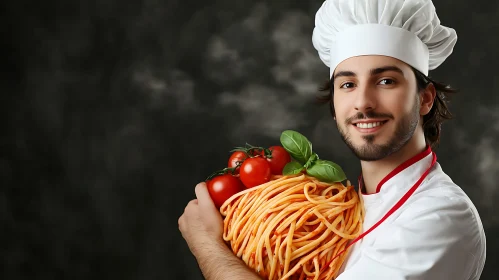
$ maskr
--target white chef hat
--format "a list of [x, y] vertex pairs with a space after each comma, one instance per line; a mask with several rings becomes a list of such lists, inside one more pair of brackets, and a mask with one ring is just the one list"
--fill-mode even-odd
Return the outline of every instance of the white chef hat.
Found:
[[456, 30], [441, 25], [433, 4], [431, 0], [326, 0], [316, 13], [315, 26], [313, 32], [312, 41], [321, 59], [330, 69], [330, 77], [339, 63], [348, 58], [363, 55], [383, 55], [396, 58], [412, 66], [428, 76], [428, 71], [437, 68], [452, 52], [457, 39]]

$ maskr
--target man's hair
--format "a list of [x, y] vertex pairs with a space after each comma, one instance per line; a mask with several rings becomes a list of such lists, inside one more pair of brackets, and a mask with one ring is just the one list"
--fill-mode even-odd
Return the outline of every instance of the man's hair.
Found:
[[[423, 117], [423, 129], [426, 141], [432, 148], [436, 148], [440, 141], [441, 125], [444, 121], [452, 119], [453, 116], [448, 108], [448, 104], [452, 95], [458, 91], [450, 86], [436, 81], [427, 76], [411, 66], [416, 78], [418, 93], [427, 88], [428, 85], [433, 84], [436, 90], [436, 94], [433, 106], [428, 114]], [[328, 92], [328, 94], [318, 97], [317, 100], [321, 103], [329, 103], [331, 113], [334, 118], [335, 114], [333, 100], [334, 88], [332, 79], [326, 82], [319, 90]]]

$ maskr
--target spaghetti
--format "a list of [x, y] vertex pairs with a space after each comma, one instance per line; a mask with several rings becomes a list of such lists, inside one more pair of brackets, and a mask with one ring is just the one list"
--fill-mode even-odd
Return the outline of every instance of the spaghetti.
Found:
[[269, 280], [278, 279], [332, 279], [336, 277], [348, 251], [340, 254], [346, 248], [348, 241], [354, 239], [361, 233], [364, 211], [361, 199], [348, 181], [346, 187], [341, 183], [325, 183], [304, 174], [289, 176], [276, 176], [269, 182], [234, 195], [223, 204], [220, 211], [224, 217], [224, 240], [229, 242], [234, 253], [250, 267]]

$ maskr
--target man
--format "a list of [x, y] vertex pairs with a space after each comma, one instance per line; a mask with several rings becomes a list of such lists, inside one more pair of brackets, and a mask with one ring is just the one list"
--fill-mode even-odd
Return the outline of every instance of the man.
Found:
[[[351, 243], [351, 250], [337, 280], [378, 279], [479, 279], [485, 262], [485, 234], [476, 208], [466, 195], [442, 170], [431, 147], [439, 141], [441, 122], [449, 117], [444, 98], [450, 89], [429, 79], [428, 71], [436, 68], [451, 54], [457, 37], [453, 29], [441, 26], [432, 2], [428, 0], [392, 0], [326, 0], [316, 15], [316, 25], [312, 39], [321, 59], [330, 69], [329, 97], [332, 104], [332, 111], [341, 137], [360, 160], [362, 171], [359, 181], [366, 212], [363, 233], [359, 239]], [[190, 201], [179, 221], [179, 226], [206, 279], [260, 279], [243, 264], [222, 241], [222, 220], [207, 191], [205, 184], [201, 182], [195, 189], [197, 200]]]

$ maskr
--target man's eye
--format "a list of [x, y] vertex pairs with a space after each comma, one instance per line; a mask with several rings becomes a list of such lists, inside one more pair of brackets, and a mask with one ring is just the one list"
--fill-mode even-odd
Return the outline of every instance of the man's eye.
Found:
[[386, 85], [390, 85], [395, 83], [395, 81], [391, 79], [382, 79], [379, 84]]
[[354, 84], [350, 82], [348, 82], [343, 84], [339, 87], [342, 88], [350, 88], [354, 87]]

